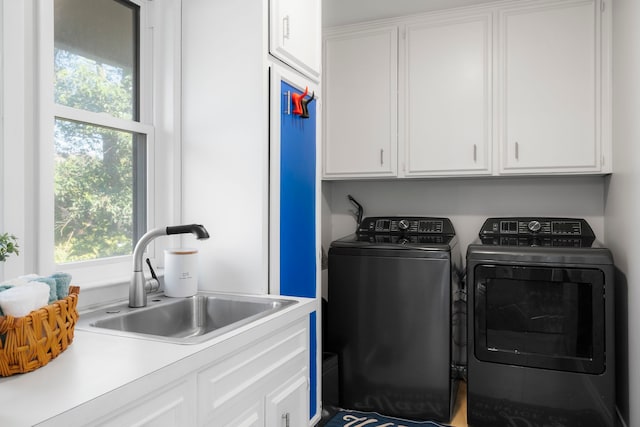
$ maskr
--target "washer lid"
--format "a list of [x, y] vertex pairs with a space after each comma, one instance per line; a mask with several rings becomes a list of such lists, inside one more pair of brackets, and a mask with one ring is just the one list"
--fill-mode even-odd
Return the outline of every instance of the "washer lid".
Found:
[[331, 248], [342, 247], [360, 248], [391, 249], [397, 250], [400, 249], [409, 249], [448, 251], [457, 244], [457, 237], [454, 235], [411, 235], [389, 234], [353, 234], [332, 242]]
[[472, 261], [478, 263], [498, 263], [519, 264], [525, 266], [532, 264], [557, 264], [570, 265], [574, 264], [603, 265], [613, 265], [613, 257], [609, 249], [600, 246], [588, 247], [554, 247], [532, 246], [515, 246], [484, 244], [477, 241], [467, 247], [467, 264]]

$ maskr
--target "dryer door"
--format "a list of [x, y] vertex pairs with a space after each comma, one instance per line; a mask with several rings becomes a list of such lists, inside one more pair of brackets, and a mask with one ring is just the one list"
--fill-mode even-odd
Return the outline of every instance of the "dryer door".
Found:
[[595, 374], [604, 373], [604, 273], [597, 269], [531, 266], [499, 265], [477, 265], [475, 269], [474, 299], [475, 303], [475, 355], [478, 360], [514, 365]]

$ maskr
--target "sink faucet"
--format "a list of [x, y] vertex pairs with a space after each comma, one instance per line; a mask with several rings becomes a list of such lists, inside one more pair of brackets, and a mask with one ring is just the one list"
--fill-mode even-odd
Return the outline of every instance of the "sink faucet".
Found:
[[134, 249], [133, 255], [134, 269], [129, 291], [129, 307], [143, 307], [147, 305], [147, 292], [155, 291], [159, 289], [159, 283], [152, 269], [152, 278], [148, 280], [145, 279], [143, 272], [143, 253], [150, 241], [157, 237], [168, 235], [193, 233], [199, 239], [208, 239], [209, 235], [204, 226], [196, 224], [187, 225], [169, 226], [162, 228], [157, 228], [149, 231], [142, 236], [137, 243]]

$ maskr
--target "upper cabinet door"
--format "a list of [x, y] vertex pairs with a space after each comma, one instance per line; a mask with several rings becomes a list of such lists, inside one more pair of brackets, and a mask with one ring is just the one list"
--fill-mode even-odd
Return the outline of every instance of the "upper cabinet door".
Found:
[[490, 174], [490, 167], [492, 134], [491, 130], [492, 106], [492, 24], [491, 13], [474, 16], [459, 16], [454, 19], [432, 19], [406, 25], [403, 65], [400, 115], [404, 120], [400, 146], [404, 151], [402, 158], [401, 175], [408, 176]]
[[269, 0], [270, 12], [270, 40], [269, 44], [271, 54], [314, 80], [319, 81], [321, 69], [321, 0]]
[[607, 111], [608, 84], [602, 85], [607, 68], [601, 57], [601, 47], [607, 44], [601, 37], [602, 13], [599, 0], [574, 0], [551, 2], [519, 8], [507, 8], [499, 12], [500, 127], [501, 173], [577, 173], [607, 171], [603, 166], [603, 159], [607, 153], [608, 136], [606, 120], [602, 110]]
[[396, 177], [397, 165], [397, 30], [397, 26], [387, 26], [325, 35], [324, 110], [323, 178], [363, 177]]

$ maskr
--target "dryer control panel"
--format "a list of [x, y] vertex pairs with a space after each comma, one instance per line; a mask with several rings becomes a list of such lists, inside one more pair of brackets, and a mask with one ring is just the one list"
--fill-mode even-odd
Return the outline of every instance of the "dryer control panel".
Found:
[[501, 218], [490, 218], [486, 220], [480, 231], [479, 236], [483, 244], [489, 244], [507, 246], [550, 246], [573, 247], [589, 247], [594, 242], [595, 236], [590, 226], [584, 219], [568, 218], [533, 217], [503, 217]]
[[486, 220], [480, 231], [480, 236], [505, 235], [534, 235], [567, 236], [594, 237], [594, 233], [588, 223], [583, 219], [561, 218], [549, 218], [545, 217], [541, 218], [531, 217], [509, 217], [507, 218], [490, 218]]

